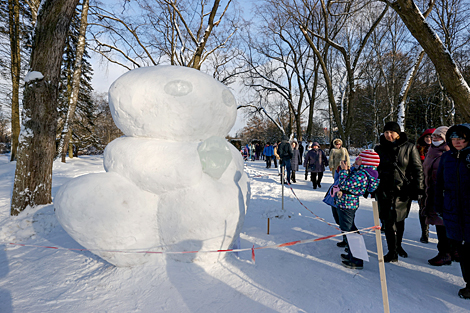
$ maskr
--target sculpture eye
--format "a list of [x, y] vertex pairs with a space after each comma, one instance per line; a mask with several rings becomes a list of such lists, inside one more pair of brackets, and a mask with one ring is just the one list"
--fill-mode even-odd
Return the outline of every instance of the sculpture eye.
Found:
[[233, 95], [229, 90], [225, 90], [222, 92], [222, 96], [224, 104], [229, 107], [234, 106], [236, 103], [235, 97]]
[[187, 95], [188, 94], [192, 92], [193, 88], [192, 84], [190, 82], [182, 80], [175, 80], [170, 82], [169, 82], [165, 85], [164, 90], [167, 94], [178, 97]]

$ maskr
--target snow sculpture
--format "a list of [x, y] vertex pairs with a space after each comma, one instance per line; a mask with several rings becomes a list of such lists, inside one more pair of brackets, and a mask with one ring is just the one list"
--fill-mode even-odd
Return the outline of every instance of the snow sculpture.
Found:
[[[238, 236], [242, 226], [249, 199], [249, 181], [243, 170], [243, 161], [239, 151], [224, 139], [234, 124], [236, 117], [236, 101], [229, 89], [209, 76], [191, 68], [168, 66], [158, 66], [135, 69], [123, 75], [112, 84], [109, 91], [109, 103], [114, 121], [125, 135], [108, 144], [104, 156], [104, 166], [107, 173], [89, 174], [72, 180], [62, 186], [54, 199], [57, 217], [64, 229], [80, 244], [116, 266], [132, 266], [142, 264], [151, 260], [166, 260], [161, 255], [108, 252], [99, 250], [199, 251], [228, 249]], [[199, 253], [195, 254], [171, 254], [172, 258], [183, 261], [194, 260], [212, 262], [223, 256], [216, 253]]]

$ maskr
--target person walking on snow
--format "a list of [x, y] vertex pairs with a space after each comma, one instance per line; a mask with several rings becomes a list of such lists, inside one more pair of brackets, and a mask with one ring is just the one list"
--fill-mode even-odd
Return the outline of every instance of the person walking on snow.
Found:
[[458, 294], [461, 298], [470, 299], [470, 189], [470, 123], [452, 126], [446, 133], [446, 141], [449, 146], [450, 150], [442, 154], [437, 173], [435, 203], [436, 212], [442, 216], [444, 221], [448, 238], [454, 241], [459, 254], [462, 275], [467, 286], [459, 290]]
[[291, 178], [291, 182], [296, 183], [296, 179], [295, 174], [299, 169], [299, 164], [301, 164], [301, 153], [298, 147], [298, 142], [294, 139], [292, 143], [291, 143], [293, 154], [293, 156], [291, 160], [291, 165], [292, 171]]
[[333, 140], [333, 146], [330, 150], [329, 155], [329, 168], [332, 173], [333, 174], [336, 169], [340, 166], [340, 162], [345, 160], [348, 167], [350, 166], [350, 159], [349, 154], [346, 148], [342, 147], [342, 140], [338, 138]]
[[[288, 141], [287, 135], [283, 135], [281, 143], [278, 145], [277, 154], [279, 155], [280, 161], [280, 166], [281, 172], [282, 174], [282, 169], [284, 169], [284, 174], [285, 174], [287, 178], [287, 182], [290, 186], [291, 180], [290, 182], [291, 168], [291, 160], [293, 156], [293, 153], [292, 148]], [[282, 181], [282, 176], [281, 178], [281, 183]]]
[[[377, 189], [379, 182], [377, 168], [380, 162], [379, 155], [371, 150], [364, 150], [355, 161], [349, 172], [348, 167], [345, 160], [340, 162], [341, 170], [339, 173], [339, 191], [334, 195], [335, 203], [338, 209], [338, 215], [340, 228], [344, 232], [357, 231], [354, 221], [356, 212], [359, 207], [359, 197], [367, 193], [372, 193]], [[359, 269], [363, 269], [363, 260], [353, 257], [349, 245], [348, 248], [348, 254], [340, 254], [343, 260], [342, 265], [348, 268]]]
[[266, 163], [266, 168], [270, 168], [271, 166], [271, 158], [272, 158], [274, 154], [274, 150], [270, 143], [271, 142], [267, 142], [267, 143], [263, 151], [264, 157], [265, 155]]
[[[305, 160], [307, 154], [312, 148], [313, 142], [309, 142], [307, 145], [305, 152], [303, 154], [303, 159]], [[308, 178], [308, 168], [307, 166], [306, 168], [304, 164], [305, 169], [305, 180], [309, 179]]]
[[[313, 142], [311, 150], [307, 154], [304, 161], [304, 165], [311, 174], [311, 180], [313, 184], [313, 189], [316, 189], [317, 187], [321, 188], [321, 182], [323, 175], [324, 170], [325, 172], [325, 167], [328, 166], [328, 160], [324, 151], [320, 149], [320, 145], [316, 142]], [[318, 179], [317, 177], [318, 174]]]

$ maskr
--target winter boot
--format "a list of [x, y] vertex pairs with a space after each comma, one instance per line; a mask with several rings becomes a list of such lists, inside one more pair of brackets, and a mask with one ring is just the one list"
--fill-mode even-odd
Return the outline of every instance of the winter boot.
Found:
[[426, 217], [420, 214], [419, 213], [419, 218], [422, 234], [420, 238], [420, 242], [423, 243], [428, 243], [429, 241], [429, 225], [425, 223]]
[[337, 247], [343, 248], [347, 246], [347, 242], [343, 240], [344, 241], [339, 242], [335, 245], [337, 245]]
[[439, 252], [437, 256], [433, 258], [428, 260], [428, 263], [431, 265], [436, 266], [451, 265], [452, 261], [451, 259], [451, 255], [448, 253], [443, 253]]
[[397, 262], [398, 260], [398, 256], [397, 254], [392, 252], [388, 252], [384, 257], [384, 262], [388, 263], [391, 262]]
[[400, 246], [398, 247], [397, 248], [397, 252], [400, 257], [407, 258], [408, 256], [407, 252]]
[[291, 181], [294, 183], [296, 183], [295, 172], [296, 171], [292, 171], [291, 176]]
[[343, 260], [342, 263], [343, 266], [347, 268], [354, 269], [362, 270], [363, 268], [363, 264], [356, 264], [348, 260]]
[[460, 298], [466, 299], [470, 299], [470, 289], [467, 285], [467, 287], [459, 290], [458, 294]]
[[455, 252], [451, 252], [451, 260], [455, 262], [460, 262], [460, 259], [458, 251], [453, 251]]

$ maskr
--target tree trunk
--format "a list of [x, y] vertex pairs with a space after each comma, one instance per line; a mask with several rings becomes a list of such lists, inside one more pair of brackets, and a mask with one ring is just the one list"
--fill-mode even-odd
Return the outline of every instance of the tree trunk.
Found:
[[19, 142], [14, 184], [11, 205], [11, 215], [17, 215], [26, 208], [51, 202], [52, 168], [55, 151], [55, 144], [58, 114], [57, 110], [58, 90], [62, 57], [66, 39], [75, 8], [79, 0], [45, 0], [39, 14], [33, 42], [30, 64], [30, 71], [37, 71], [43, 75], [43, 79], [37, 79], [27, 82], [24, 90], [22, 118], [22, 129]]
[[11, 74], [12, 86], [11, 115], [11, 161], [16, 160], [17, 155], [18, 139], [20, 131], [19, 99], [20, 74], [21, 70], [20, 40], [19, 35], [19, 28], [20, 24], [19, 15], [19, 0], [8, 0], [9, 18], [9, 36], [10, 40], [11, 62], [10, 70]]
[[72, 91], [69, 100], [69, 106], [65, 123], [61, 136], [61, 139], [59, 144], [58, 153], [61, 157], [61, 161], [65, 164], [66, 160], [67, 149], [72, 133], [71, 127], [73, 123], [76, 108], [78, 100], [78, 96], [80, 87], [80, 81], [82, 70], [82, 60], [85, 49], [86, 43], [85, 39], [87, 26], [87, 19], [89, 4], [89, 0], [83, 0], [83, 4], [77, 48], [74, 69], [72, 85]]
[[448, 51], [433, 29], [426, 23], [424, 18], [419, 9], [415, 4], [413, 0], [398, 0], [391, 6], [399, 15], [411, 33], [417, 40], [431, 60], [440, 76], [444, 85], [449, 93], [455, 101], [455, 105], [458, 109], [464, 120], [470, 120], [470, 88], [464, 79]]

